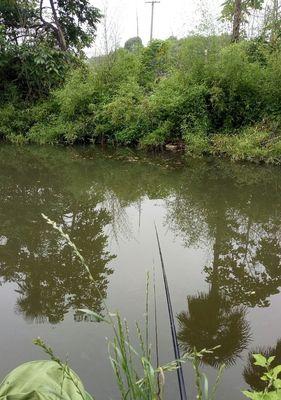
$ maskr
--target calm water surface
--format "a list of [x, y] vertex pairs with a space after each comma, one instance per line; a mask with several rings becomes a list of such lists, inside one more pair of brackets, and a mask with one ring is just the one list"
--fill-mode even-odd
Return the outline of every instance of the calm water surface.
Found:
[[[281, 256], [280, 194], [281, 169], [211, 160], [191, 160], [179, 155], [149, 156], [127, 150], [117, 151], [79, 148], [17, 147], [2, 145], [0, 149], [0, 312], [1, 319], [0, 340], [0, 377], [21, 363], [33, 359], [45, 358], [42, 352], [32, 344], [32, 339], [41, 336], [62, 357], [66, 357], [85, 383], [86, 387], [99, 400], [118, 398], [108, 358], [106, 337], [111, 333], [104, 324], [84, 320], [77, 310], [81, 308], [89, 308], [102, 313], [103, 307], [97, 291], [69, 249], [56, 233], [41, 217], [42, 212], [63, 226], [80, 249], [91, 267], [99, 289], [112, 310], [118, 309], [128, 320], [132, 328], [135, 320], [143, 321], [145, 273], [156, 268], [161, 363], [173, 360], [169, 325], [153, 223], [157, 223], [162, 244], [176, 319], [179, 339], [182, 349], [222, 346], [214, 354], [204, 359], [204, 368], [212, 382], [220, 363], [227, 364], [223, 380], [218, 391], [218, 400], [242, 399], [241, 388], [260, 387], [254, 371], [248, 366], [249, 353], [262, 349], [277, 355], [281, 364], [281, 320], [280, 316]], [[176, 379], [171, 375], [167, 378], [166, 399], [177, 399]], [[192, 369], [186, 366], [185, 373], [190, 398], [195, 398]]]

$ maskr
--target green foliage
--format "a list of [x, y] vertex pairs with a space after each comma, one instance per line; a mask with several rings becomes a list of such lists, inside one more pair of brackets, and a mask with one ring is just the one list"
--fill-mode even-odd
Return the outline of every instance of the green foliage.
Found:
[[95, 37], [98, 22], [99, 22], [102, 16], [99, 10], [93, 6], [89, 0], [58, 0], [57, 5], [57, 11], [59, 19], [59, 22], [64, 33], [67, 47], [80, 52], [84, 47], [88, 47], [92, 44]]
[[142, 41], [140, 37], [135, 37], [128, 39], [125, 43], [124, 48], [129, 51], [136, 52], [134, 51], [139, 51], [143, 46]]
[[43, 2], [36, 0], [2, 0], [0, 4], [0, 25], [4, 27], [3, 31], [8, 43], [12, 44], [19, 48], [21, 47], [21, 43], [26, 44], [38, 44], [43, 41], [49, 44], [50, 48], [55, 48], [63, 51], [68, 50], [79, 52], [86, 46], [90, 46], [94, 39], [97, 25], [101, 17], [99, 10], [91, 5], [88, 0], [60, 0], [56, 2], [50, 0]]
[[[254, 10], [261, 10], [264, 2], [264, 0], [242, 0], [241, 3], [241, 8], [243, 15], [243, 20], [247, 22], [247, 17], [253, 9]], [[232, 21], [235, 10], [235, 0], [227, 0], [223, 3], [223, 7], [221, 15], [221, 19], [224, 20], [228, 21]]]
[[265, 73], [265, 81], [264, 83], [265, 97], [268, 115], [273, 115], [277, 118], [280, 118], [281, 112], [281, 84], [280, 86], [281, 78], [281, 52], [277, 51], [272, 53], [268, 56], [266, 72]]
[[[100, 135], [104, 138], [122, 143], [123, 144], [128, 144], [137, 143], [138, 140], [142, 132], [142, 128], [143, 110], [141, 104], [143, 97], [143, 91], [136, 81], [129, 82], [124, 83], [120, 88], [117, 94], [114, 96], [112, 101], [104, 105], [100, 113], [96, 119], [97, 124], [96, 127], [96, 134]], [[124, 114], [124, 108], [126, 111]]]
[[168, 64], [167, 66], [168, 57], [168, 53], [170, 42], [166, 41], [154, 40], [147, 46], [149, 47], [144, 48], [141, 54], [141, 61], [139, 75], [139, 79], [142, 85], [150, 88], [152, 83], [154, 83], [156, 79], [158, 79], [166, 74], [168, 70]]
[[[15, 70], [8, 68], [8, 61], [4, 57], [0, 64], [0, 74], [11, 74], [10, 81], [3, 79], [3, 117], [0, 133], [3, 138], [15, 141], [18, 135], [26, 141], [41, 143], [111, 142], [117, 144], [161, 148], [168, 143], [185, 143], [189, 154], [199, 155], [209, 153], [229, 156], [233, 159], [280, 162], [280, 151], [281, 57], [279, 47], [273, 47], [260, 39], [230, 45], [228, 36], [215, 36], [205, 37], [196, 36], [179, 40], [172, 38], [165, 41], [154, 40], [146, 47], [134, 49], [135, 37], [124, 47], [106, 56], [91, 60], [87, 66], [80, 64], [80, 68], [71, 68], [72, 60], [62, 59], [62, 52], [56, 49], [50, 50], [44, 43], [31, 49], [22, 47], [20, 57], [26, 57], [24, 62], [14, 64]], [[45, 107], [43, 101], [27, 106], [18, 101], [18, 96], [40, 98], [45, 97], [51, 93], [46, 101], [49, 106]], [[16, 122], [9, 122], [13, 108]], [[43, 118], [38, 111], [42, 106]], [[29, 111], [22, 116], [24, 107]], [[9, 98], [12, 105], [6, 106]], [[63, 57], [70, 57], [65, 52]]]
[[229, 129], [240, 127], [253, 121], [257, 121], [264, 105], [263, 98], [260, 94], [263, 89], [263, 68], [257, 63], [249, 62], [246, 52], [246, 45], [243, 43], [232, 45], [222, 50], [221, 55], [221, 60], [213, 66], [215, 68], [210, 67], [209, 75], [213, 82], [210, 91], [210, 100], [212, 111], [212, 121], [215, 127]]
[[280, 134], [274, 132], [273, 128], [253, 127], [245, 128], [239, 135], [215, 135], [212, 139], [213, 142], [211, 152], [216, 155], [220, 154], [228, 156], [234, 160], [260, 161], [269, 162], [280, 164], [281, 160], [281, 139]]
[[215, 400], [215, 396], [225, 367], [224, 363], [219, 367], [215, 383], [213, 387], [209, 387], [209, 383], [206, 374], [202, 372], [200, 366], [204, 358], [209, 355], [213, 354], [213, 351], [216, 350], [216, 346], [214, 349], [208, 350], [204, 349], [199, 352], [195, 349], [192, 354], [192, 365], [195, 372], [195, 381], [197, 390], [197, 394], [196, 399], [201, 400]]
[[254, 365], [263, 368], [264, 372], [260, 379], [266, 383], [266, 388], [261, 392], [256, 392], [244, 391], [243, 394], [248, 398], [254, 400], [276, 400], [280, 399], [281, 395], [281, 381], [280, 377], [281, 369], [281, 365], [278, 365], [272, 368], [272, 363], [276, 357], [272, 356], [267, 358], [260, 354], [253, 354], [254, 361]]
[[47, 97], [53, 89], [61, 86], [70, 67], [74, 68], [82, 62], [77, 55], [82, 55], [82, 49], [93, 42], [96, 30], [96, 26], [101, 16], [98, 10], [90, 5], [87, 0], [74, 0], [70, 2], [64, 0], [43, 2], [35, 0], [3, 0], [0, 4], [0, 103], [7, 102], [17, 103], [22, 100], [29, 102]]
[[[0, 65], [0, 73], [1, 79], [0, 84], [1, 92], [0, 100], [5, 101], [13, 99], [34, 100], [41, 98], [46, 97], [52, 89], [56, 88], [62, 84], [70, 65], [74, 65], [74, 59], [69, 53], [63, 53], [57, 49], [53, 49], [43, 42], [37, 46], [25, 44], [19, 47], [13, 45], [8, 47], [8, 51], [4, 52], [4, 57]], [[14, 92], [14, 96], [10, 95]]]
[[188, 132], [187, 131], [184, 135], [186, 146], [187, 153], [193, 156], [201, 156], [210, 152], [210, 146], [208, 137], [204, 134]]
[[145, 136], [143, 138], [140, 143], [142, 147], [150, 147], [152, 148], [161, 147], [167, 142], [168, 138], [170, 135], [172, 127], [172, 125], [170, 121], [165, 121], [155, 129], [151, 132], [150, 132]]

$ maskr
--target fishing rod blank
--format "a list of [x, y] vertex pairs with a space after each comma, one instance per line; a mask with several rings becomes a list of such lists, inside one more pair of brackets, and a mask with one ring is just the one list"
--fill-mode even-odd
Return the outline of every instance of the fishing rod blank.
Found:
[[[159, 237], [157, 227], [154, 222], [156, 234], [159, 252], [160, 258], [165, 289], [167, 303], [169, 315], [170, 324], [172, 337], [174, 352], [176, 360], [180, 360], [180, 354], [176, 331], [172, 306], [169, 288], [163, 258]], [[182, 367], [181, 363], [179, 361], [177, 372], [180, 395], [181, 400], [187, 400], [187, 396], [186, 391], [184, 379]]]

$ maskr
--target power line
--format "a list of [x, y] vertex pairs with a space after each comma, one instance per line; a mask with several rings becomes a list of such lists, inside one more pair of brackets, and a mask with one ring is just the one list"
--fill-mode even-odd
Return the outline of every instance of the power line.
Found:
[[150, 37], [150, 41], [154, 40], [153, 39], [153, 34], [154, 18], [154, 6], [156, 3], [160, 3], [160, 1], [154, 0], [150, 0], [152, 1], [147, 1], [145, 2], [151, 4], [151, 24]]

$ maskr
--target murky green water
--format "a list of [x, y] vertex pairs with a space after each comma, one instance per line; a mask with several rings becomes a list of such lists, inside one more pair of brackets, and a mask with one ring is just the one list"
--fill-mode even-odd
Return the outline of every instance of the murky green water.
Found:
[[[281, 256], [280, 194], [281, 169], [210, 160], [200, 161], [185, 159], [179, 155], [146, 156], [126, 150], [117, 152], [86, 148], [20, 148], [2, 145], [0, 149], [0, 314], [1, 318], [0, 341], [0, 377], [24, 361], [43, 357], [41, 351], [32, 345], [32, 339], [41, 336], [63, 357], [67, 355], [71, 364], [97, 399], [118, 398], [107, 354], [106, 336], [110, 334], [106, 326], [83, 319], [76, 309], [89, 308], [102, 313], [102, 304], [95, 288], [69, 249], [40, 215], [44, 213], [63, 226], [83, 253], [92, 270], [99, 288], [112, 310], [117, 309], [132, 323], [143, 318], [145, 277], [146, 271], [156, 267], [161, 363], [173, 359], [168, 319], [153, 224], [155, 219], [159, 229], [177, 324], [178, 334], [182, 349], [208, 347], [220, 344], [221, 348], [204, 360], [207, 374], [213, 381], [218, 364], [224, 362], [227, 366], [218, 393], [218, 399], [241, 399], [240, 389], [258, 385], [254, 373], [245, 373], [249, 353], [262, 347], [276, 349], [281, 363], [281, 320], [280, 316]], [[177, 398], [176, 380], [171, 376], [167, 381], [166, 398]], [[190, 398], [194, 398], [191, 368], [186, 368], [186, 379]]]

